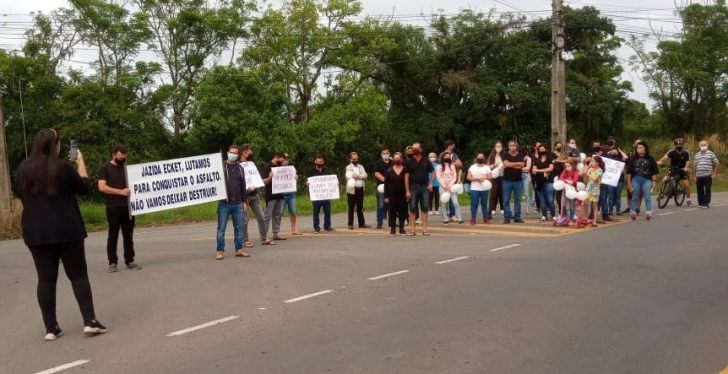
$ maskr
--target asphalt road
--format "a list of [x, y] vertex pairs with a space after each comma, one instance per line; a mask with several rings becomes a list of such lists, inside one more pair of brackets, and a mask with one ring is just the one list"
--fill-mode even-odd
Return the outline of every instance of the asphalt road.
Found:
[[0, 242], [0, 373], [51, 373], [66, 367], [63, 373], [607, 373], [721, 373], [728, 364], [728, 252], [725, 244], [728, 194], [716, 194], [711, 210], [674, 207], [655, 211], [656, 220], [629, 222], [625, 215], [619, 222], [588, 229], [558, 228], [537, 222], [535, 214], [523, 225], [443, 226], [436, 218], [429, 237], [388, 237], [385, 230], [346, 230], [343, 216], [335, 216], [335, 233], [312, 235], [309, 216], [300, 218], [299, 226], [309, 232], [266, 248], [255, 241], [251, 259], [234, 258], [229, 249], [225, 261], [214, 260], [214, 225], [210, 223], [138, 230], [135, 236], [141, 271], [106, 272], [105, 233], [93, 233], [87, 241], [87, 254], [98, 319], [110, 328], [107, 334], [87, 339], [81, 332], [82, 322], [65, 274], [59, 280], [58, 316], [65, 335], [55, 342], [43, 342], [44, 329], [35, 297], [36, 276], [29, 251], [19, 241]]

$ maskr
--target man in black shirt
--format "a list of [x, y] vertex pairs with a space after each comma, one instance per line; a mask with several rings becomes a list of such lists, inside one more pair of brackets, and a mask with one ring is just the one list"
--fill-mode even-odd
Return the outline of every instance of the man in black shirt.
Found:
[[675, 170], [675, 177], [683, 186], [685, 190], [687, 198], [687, 206], [692, 206], [690, 186], [690, 182], [688, 177], [690, 162], [690, 155], [688, 151], [684, 151], [684, 139], [678, 138], [674, 140], [675, 149], [671, 150], [658, 161], [658, 165], [662, 166], [667, 159], [670, 158], [670, 164]]
[[379, 193], [379, 186], [383, 184], [388, 170], [392, 166], [392, 162], [390, 160], [390, 151], [385, 147], [381, 152], [381, 160], [377, 161], [373, 168], [378, 189], [376, 194], [377, 200], [377, 229], [382, 229], [385, 215], [387, 211], [387, 205], [384, 200], [384, 193]]
[[127, 151], [124, 146], [118, 145], [112, 150], [112, 160], [101, 167], [98, 176], [98, 190], [106, 195], [106, 213], [109, 229], [107, 243], [107, 255], [109, 263], [108, 271], [112, 273], [117, 271], [118, 258], [117, 253], [118, 238], [120, 228], [123, 236], [124, 257], [127, 268], [131, 270], [140, 270], [141, 266], [134, 262], [135, 254], [133, 240], [133, 232], [136, 219], [130, 215], [128, 197], [130, 193], [127, 182], [124, 165], [126, 163]]
[[262, 244], [265, 245], [275, 245], [275, 240], [284, 240], [288, 239], [279, 234], [284, 206], [284, 194], [272, 194], [272, 182], [274, 174], [271, 168], [283, 166], [284, 154], [281, 152], [277, 152], [271, 161], [265, 165], [261, 176], [265, 185], [266, 197], [265, 224], [266, 236], [272, 220], [273, 240], [267, 238]]
[[[422, 234], [429, 237], [429, 233], [427, 230], [429, 193], [433, 191], [433, 184], [435, 176], [433, 164], [428, 159], [423, 157], [420, 143], [415, 143], [412, 145], [413, 157], [407, 160], [405, 170], [405, 178], [406, 196], [410, 201], [410, 222], [412, 230], [409, 235], [414, 236], [416, 225], [416, 216], [419, 204], [421, 213], [420, 218], [422, 222]], [[428, 173], [432, 173], [432, 177], [428, 179]]]
[[[521, 196], [523, 191], [522, 170], [525, 166], [525, 154], [518, 150], [518, 145], [516, 141], [512, 140], [508, 142], [508, 152], [503, 153], [502, 157], [504, 166], [502, 186], [503, 190], [502, 194], [504, 207], [504, 223], [509, 225], [511, 218], [517, 223], [525, 223], [521, 218]], [[514, 196], [514, 212], [513, 217], [511, 214], [510, 202], [512, 193]]]
[[[324, 212], [324, 230], [328, 232], [334, 231], [331, 222], [331, 204], [330, 200], [313, 201], [313, 221], [314, 231], [316, 234], [320, 233], [320, 220], [319, 215], [322, 208]], [[325, 167], [325, 160], [323, 156], [318, 156], [315, 158], [314, 169], [309, 172], [308, 178], [317, 176], [332, 175]], [[309, 185], [308, 180], [305, 185]]]
[[242, 149], [236, 145], [231, 145], [228, 150], [227, 157], [224, 168], [227, 191], [227, 198], [218, 202], [217, 214], [218, 216], [216, 258], [218, 261], [224, 259], [225, 237], [225, 233], [229, 217], [232, 216], [233, 220], [235, 255], [237, 257], [251, 257], [248, 253], [243, 250], [244, 243], [246, 240], [243, 228], [243, 215], [247, 210], [247, 191], [244, 171], [239, 162], [239, 156]]

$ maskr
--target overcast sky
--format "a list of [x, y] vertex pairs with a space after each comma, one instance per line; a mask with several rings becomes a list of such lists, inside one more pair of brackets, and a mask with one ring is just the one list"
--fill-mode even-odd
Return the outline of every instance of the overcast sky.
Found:
[[[417, 15], [443, 11], [446, 15], [456, 13], [465, 8], [486, 12], [494, 8], [499, 12], [521, 12], [529, 18], [546, 17], [550, 16], [551, 2], [539, 0], [396, 0], [362, 0], [365, 15], [394, 15], [401, 21], [424, 25], [426, 21]], [[631, 35], [638, 35], [649, 33], [651, 29], [662, 30], [666, 36], [672, 35], [680, 30], [681, 25], [675, 13], [675, 0], [643, 0], [639, 2], [632, 0], [564, 0], [566, 5], [577, 7], [590, 5], [600, 9], [603, 14], [613, 19], [618, 29], [618, 37], [627, 38]], [[8, 49], [19, 48], [22, 44], [22, 27], [28, 26], [19, 22], [27, 22], [31, 20], [27, 14], [33, 11], [42, 11], [46, 13], [60, 7], [68, 7], [66, 0], [35, 0], [13, 1], [7, 0], [0, 8], [0, 48]], [[631, 96], [650, 105], [646, 86], [639, 80], [639, 73], [631, 70], [627, 64], [627, 60], [633, 53], [629, 47], [623, 46], [618, 53], [625, 68], [623, 79], [632, 81], [635, 89]], [[96, 58], [93, 51], [80, 49], [72, 59], [75, 61], [90, 62]], [[656, 46], [657, 38], [649, 38], [647, 47], [653, 50]], [[83, 64], [65, 62], [65, 67], [84, 68]], [[154, 56], [146, 53], [139, 58], [150, 59]], [[685, 0], [676, 0], [679, 5]]]

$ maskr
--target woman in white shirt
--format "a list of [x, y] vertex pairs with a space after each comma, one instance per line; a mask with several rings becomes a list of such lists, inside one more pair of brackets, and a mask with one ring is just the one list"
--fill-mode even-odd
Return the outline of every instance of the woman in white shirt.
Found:
[[476, 163], [470, 167], [467, 174], [467, 178], [471, 183], [470, 191], [471, 197], [471, 216], [470, 225], [476, 225], [478, 207], [480, 204], [484, 224], [490, 224], [490, 216], [488, 210], [488, 201], [489, 189], [483, 183], [492, 179], [491, 171], [490, 167], [486, 164], [486, 159], [484, 153], [479, 153], [476, 158]]
[[[453, 165], [450, 152], [443, 155], [443, 162], [436, 170], [436, 177], [440, 185], [440, 197], [445, 192], [451, 193], [449, 202], [454, 205], [455, 213], [455, 217], [459, 224], [463, 224], [460, 206], [458, 200], [458, 194], [451, 192], [451, 188], [458, 183], [457, 170], [455, 166]], [[449, 210], [444, 204], [441, 208], [441, 212], [444, 224], [449, 224], [449, 219], [448, 214]]]

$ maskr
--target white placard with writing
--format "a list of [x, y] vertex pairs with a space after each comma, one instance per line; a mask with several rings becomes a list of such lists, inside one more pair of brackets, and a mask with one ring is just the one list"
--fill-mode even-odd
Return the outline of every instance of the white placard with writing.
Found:
[[602, 183], [610, 186], [617, 187], [619, 182], [620, 177], [626, 163], [619, 161], [603, 157], [602, 159], [605, 164], [605, 169], [602, 178]]
[[296, 171], [295, 167], [291, 166], [272, 167], [273, 176], [272, 183], [272, 193], [275, 194], [291, 193], [297, 191], [296, 175]]
[[247, 161], [240, 164], [243, 169], [245, 173], [246, 181], [246, 186], [249, 190], [250, 187], [261, 188], [265, 186], [265, 185], [256, 166], [253, 162]]
[[326, 175], [322, 176], [316, 176], [308, 178], [310, 199], [312, 201], [335, 200], [340, 198], [340, 191], [338, 179], [336, 175]]
[[132, 165], [126, 165], [125, 170], [130, 191], [129, 202], [130, 214], [134, 216], [171, 209], [226, 199], [227, 194], [223, 162], [219, 153]]

